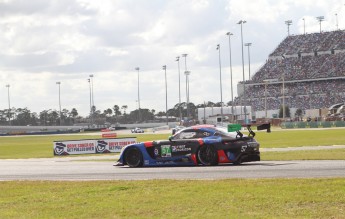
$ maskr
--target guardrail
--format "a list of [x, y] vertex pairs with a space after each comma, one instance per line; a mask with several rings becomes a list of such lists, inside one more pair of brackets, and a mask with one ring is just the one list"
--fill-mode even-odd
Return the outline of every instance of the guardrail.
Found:
[[321, 121], [317, 122], [285, 122], [281, 123], [281, 128], [284, 129], [304, 128], [324, 128], [341, 127], [345, 127], [345, 121]]

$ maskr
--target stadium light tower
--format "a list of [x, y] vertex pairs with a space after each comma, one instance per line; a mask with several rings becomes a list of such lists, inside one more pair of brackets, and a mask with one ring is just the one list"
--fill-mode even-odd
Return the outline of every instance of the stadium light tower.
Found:
[[283, 88], [282, 92], [283, 98], [282, 96], [283, 100], [283, 120], [285, 123], [285, 70], [287, 67], [287, 62], [285, 61], [285, 57], [286, 56], [282, 55], [282, 59], [284, 60], [286, 68], [285, 66], [285, 69], [283, 70], [282, 79], [283, 84], [282, 82]]
[[189, 116], [189, 76], [191, 72], [189, 71], [185, 71], [184, 73], [186, 77], [186, 94], [187, 110], [187, 120]]
[[242, 58], [242, 62], [243, 78], [243, 100], [245, 119], [245, 124], [247, 121], [246, 104], [245, 85], [245, 81], [244, 64], [244, 60], [243, 43], [243, 31], [242, 26], [247, 22], [243, 20], [241, 20], [236, 24], [240, 24], [241, 26], [241, 42]]
[[267, 86], [268, 80], [263, 80], [265, 83], [265, 117], [267, 120]]
[[92, 97], [91, 86], [91, 82], [90, 78], [87, 79], [89, 84], [89, 89], [90, 93], [89, 91], [90, 95], [89, 94], [90, 97], [90, 125], [92, 125]]
[[278, 81], [278, 79], [266, 79], [262, 81], [265, 83], [265, 118], [267, 118], [267, 87], [268, 83], [270, 83]]
[[165, 72], [165, 84], [166, 98], [166, 123], [168, 126], [168, 114], [167, 99], [167, 80], [166, 69], [166, 65], [165, 65], [163, 66], [162, 67], [162, 68]]
[[11, 113], [10, 98], [10, 86], [8, 83], [6, 86], [8, 90], [8, 112], [9, 124], [11, 127]]
[[182, 119], [181, 103], [181, 97], [180, 82], [180, 63], [179, 61], [180, 57], [178, 56], [177, 55], [176, 60], [178, 63], [178, 71], [179, 87], [179, 113], [180, 123]]
[[89, 75], [89, 76], [91, 80], [91, 89], [92, 93], [91, 91], [92, 97], [92, 108], [94, 111], [94, 105], [95, 107], [94, 102], [94, 91], [93, 87], [94, 89], [93, 80], [94, 75], [92, 74]]
[[140, 94], [139, 79], [139, 72], [140, 68], [138, 67], [135, 68], [135, 69], [137, 72], [137, 76], [138, 80], [137, 78], [138, 90], [138, 119], [139, 121], [137, 122], [140, 122], [141, 118], [140, 117]]
[[249, 81], [251, 79], [250, 64], [250, 45], [251, 47], [252, 43], [245, 43], [245, 46], [249, 47], [248, 48], [248, 55], [249, 69]]
[[186, 78], [186, 99], [187, 107], [186, 105], [187, 111], [187, 120], [189, 116], [189, 105], [188, 107], [189, 103], [189, 80], [188, 75], [189, 77], [190, 73], [191, 72], [187, 71], [187, 64], [186, 59], [188, 54], [182, 54], [182, 57], [186, 58], [185, 59], [185, 73], [184, 71]]
[[319, 21], [320, 27], [320, 34], [321, 32], [321, 24], [323, 20], [324, 22], [324, 16], [319, 16], [315, 18]]
[[336, 20], [336, 30], [339, 30], [338, 23], [338, 17], [337, 13], [335, 14]]
[[221, 123], [223, 123], [223, 106], [222, 91], [222, 77], [221, 68], [221, 64], [220, 49], [220, 44], [218, 44], [216, 49], [219, 51], [219, 63], [220, 79], [220, 89], [221, 105]]
[[62, 124], [62, 120], [61, 105], [60, 90], [61, 82], [60, 81], [55, 83], [58, 85], [58, 89], [59, 101], [59, 106], [60, 120], [60, 127]]
[[288, 32], [288, 36], [290, 36], [289, 26], [292, 25], [292, 20], [288, 20], [286, 21], [285, 22], [286, 26], [287, 25]]
[[304, 32], [304, 36], [305, 34], [305, 18], [303, 18], [303, 22]]
[[232, 69], [232, 64], [231, 49], [231, 39], [230, 39], [233, 34], [229, 32], [228, 32], [225, 34], [229, 36], [229, 52], [230, 66], [230, 70], [231, 86], [231, 94], [232, 108], [232, 112], [231, 110], [233, 117], [232, 115], [232, 120], [231, 122], [235, 121], [234, 120], [234, 110], [233, 95], [233, 84]]

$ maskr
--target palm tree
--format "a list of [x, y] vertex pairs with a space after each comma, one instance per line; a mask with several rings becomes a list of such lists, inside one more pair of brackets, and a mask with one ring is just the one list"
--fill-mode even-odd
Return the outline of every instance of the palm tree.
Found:
[[124, 113], [125, 115], [126, 113], [126, 109], [127, 111], [128, 107], [127, 105], [124, 105], [120, 108], [123, 109]]

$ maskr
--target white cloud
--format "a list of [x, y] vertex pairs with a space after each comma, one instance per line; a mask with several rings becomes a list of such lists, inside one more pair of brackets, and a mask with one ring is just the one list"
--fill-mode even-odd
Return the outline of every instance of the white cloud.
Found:
[[[345, 7], [336, 0], [303, 0], [299, 1], [285, 0], [260, 0], [256, 1], [242, 0], [171, 0], [167, 1], [157, 0], [101, 0], [97, 1], [85, 0], [63, 0], [59, 1], [43, 0], [24, 1], [20, 0], [0, 0], [0, 91], [0, 109], [7, 108], [5, 84], [11, 84], [11, 105], [15, 107], [27, 107], [33, 111], [38, 112], [44, 109], [57, 108], [57, 90], [56, 81], [61, 81], [62, 107], [68, 109], [77, 108], [82, 115], [87, 115], [89, 108], [89, 89], [87, 79], [89, 74], [94, 74], [95, 101], [97, 108], [103, 110], [116, 104], [129, 106], [129, 111], [136, 108], [137, 92], [137, 74], [134, 68], [140, 66], [141, 106], [149, 108], [154, 108], [158, 111], [165, 109], [165, 98], [164, 77], [161, 65], [167, 65], [169, 107], [178, 102], [178, 81], [176, 57], [188, 52], [187, 65], [191, 71], [190, 82], [191, 101], [197, 104], [209, 100], [215, 102], [220, 101], [218, 54], [215, 46], [221, 43], [221, 57], [223, 77], [224, 100], [229, 101], [230, 87], [228, 39], [225, 33], [229, 31], [233, 32], [232, 45], [233, 70], [235, 84], [242, 80], [240, 29], [236, 23], [241, 19], [248, 21], [244, 27], [244, 41], [253, 43], [251, 50], [251, 62], [252, 75], [264, 62], [268, 55], [286, 37], [286, 26], [283, 21], [292, 19], [291, 33], [296, 34], [303, 33], [303, 16], [306, 20], [306, 32], [318, 32], [319, 25], [314, 17], [322, 15], [326, 17], [322, 25], [324, 31], [335, 30], [335, 13], [338, 13], [339, 28], [345, 29]], [[184, 59], [180, 57], [182, 102], [185, 100]], [[247, 75], [247, 60], [245, 52], [245, 70]]]

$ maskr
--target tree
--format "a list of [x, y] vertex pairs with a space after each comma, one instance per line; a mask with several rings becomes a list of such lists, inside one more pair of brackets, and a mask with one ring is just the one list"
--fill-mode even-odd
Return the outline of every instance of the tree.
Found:
[[297, 109], [295, 113], [295, 117], [301, 118], [303, 116], [303, 112], [302, 109]]
[[23, 108], [19, 108], [15, 110], [15, 113], [16, 115], [13, 121], [13, 124], [16, 125], [35, 125], [36, 123], [36, 118], [31, 113], [31, 111], [26, 108], [22, 109]]
[[106, 115], [110, 117], [113, 113], [113, 110], [109, 108], [106, 110], [105, 109]]
[[78, 111], [74, 108], [72, 108], [71, 113], [70, 111], [71, 116], [75, 119], [78, 115]]
[[117, 117], [120, 115], [121, 115], [120, 107], [118, 105], [114, 105], [113, 109], [115, 116], [115, 117], [117, 121]]
[[[286, 104], [285, 107], [285, 118], [290, 117], [290, 109]], [[279, 114], [279, 118], [283, 118], [283, 105], [280, 106]]]
[[210, 101], [208, 101], [206, 105], [208, 107], [215, 107], [215, 103], [214, 103]]
[[120, 108], [123, 109], [124, 113], [125, 115], [126, 113], [126, 109], [127, 111], [128, 107], [127, 105], [124, 105]]

